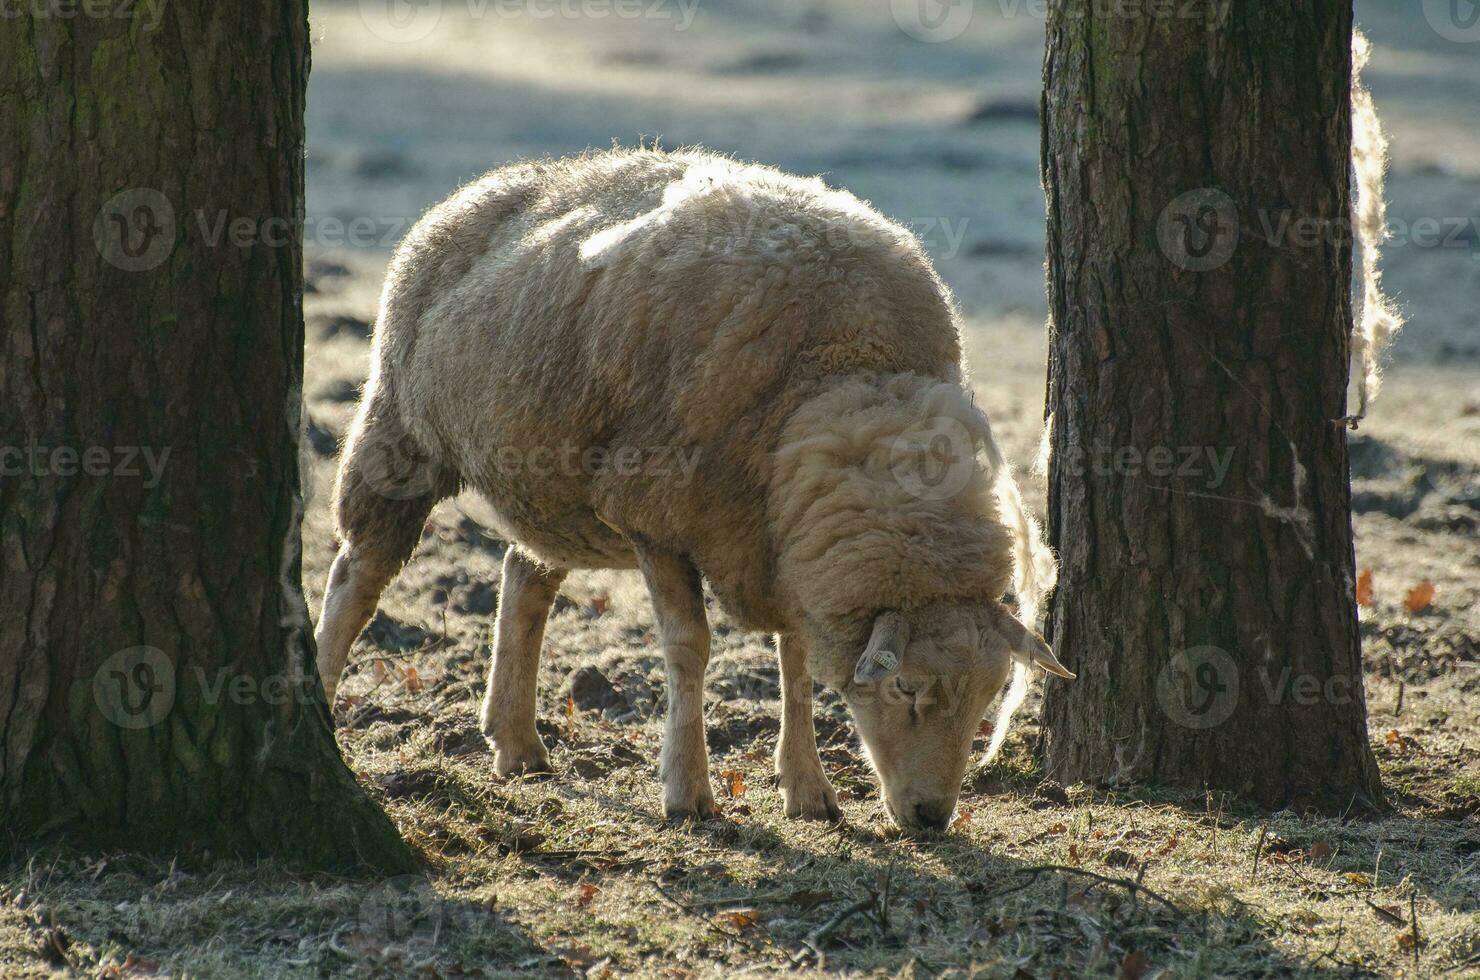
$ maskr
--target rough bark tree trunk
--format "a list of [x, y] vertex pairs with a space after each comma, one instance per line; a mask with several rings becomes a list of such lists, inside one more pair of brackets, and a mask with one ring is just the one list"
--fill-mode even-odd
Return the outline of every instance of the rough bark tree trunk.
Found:
[[0, 36], [0, 587], [0, 824], [7, 850], [42, 838], [188, 854], [271, 854], [303, 866], [411, 870], [416, 862], [392, 824], [361, 790], [337, 753], [317, 677], [300, 583], [298, 438], [303, 352], [301, 230], [308, 25], [303, 0], [215, 0], [207, 4], [20, 5]]
[[1133, 782], [1234, 791], [1265, 805], [1381, 806], [1381, 788], [1367, 733], [1354, 588], [1346, 432], [1351, 255], [1348, 217], [1352, 0], [1261, 3], [1057, 0], [1049, 5], [1043, 110], [1051, 337], [1047, 401], [1051, 427], [1049, 537], [1063, 564], [1046, 629], [1061, 659], [1080, 679], [1046, 691], [1044, 768], [1061, 781]]

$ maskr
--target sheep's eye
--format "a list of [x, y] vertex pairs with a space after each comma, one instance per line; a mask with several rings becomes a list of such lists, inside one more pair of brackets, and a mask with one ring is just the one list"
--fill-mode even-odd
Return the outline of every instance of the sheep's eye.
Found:
[[912, 721], [918, 721], [921, 716], [921, 708], [917, 689], [896, 681], [896, 688], [901, 698], [908, 706]]

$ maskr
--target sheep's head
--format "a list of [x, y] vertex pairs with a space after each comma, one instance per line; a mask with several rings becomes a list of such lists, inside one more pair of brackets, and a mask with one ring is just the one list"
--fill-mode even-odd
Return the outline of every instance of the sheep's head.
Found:
[[905, 832], [940, 831], [949, 825], [972, 752], [972, 743], [987, 708], [1008, 679], [1013, 659], [1035, 662], [1062, 676], [1073, 677], [1057, 661], [1045, 643], [997, 601], [937, 603], [906, 613], [886, 609], [874, 618], [866, 644], [858, 655], [851, 675], [834, 678], [852, 712], [868, 756], [880, 779], [883, 801], [893, 821]]

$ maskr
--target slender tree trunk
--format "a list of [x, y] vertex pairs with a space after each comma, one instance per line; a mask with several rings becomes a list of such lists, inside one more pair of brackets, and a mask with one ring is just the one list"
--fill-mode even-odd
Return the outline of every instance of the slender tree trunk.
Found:
[[1263, 3], [1058, 0], [1050, 4], [1043, 112], [1051, 337], [1048, 394], [1053, 457], [1049, 493], [1049, 535], [1063, 565], [1047, 628], [1060, 657], [1080, 680], [1047, 689], [1044, 746], [1045, 766], [1061, 781], [1136, 782], [1234, 791], [1268, 806], [1309, 805], [1328, 810], [1381, 805], [1381, 787], [1367, 736], [1354, 587], [1345, 410], [1351, 324], [1349, 206], [1351, 0]]
[[24, 3], [0, 35], [0, 623], [0, 822], [8, 849], [39, 838], [189, 854], [271, 854], [305, 866], [410, 870], [416, 862], [388, 819], [361, 790], [337, 753], [316, 675], [300, 582], [298, 436], [303, 348], [301, 246], [307, 24], [304, 0], [232, 0], [142, 3], [54, 6], [44, 13]]

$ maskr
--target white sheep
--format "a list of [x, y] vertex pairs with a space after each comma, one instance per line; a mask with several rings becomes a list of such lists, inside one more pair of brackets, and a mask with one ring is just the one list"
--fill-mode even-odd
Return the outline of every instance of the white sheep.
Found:
[[400, 245], [384, 285], [368, 384], [341, 461], [336, 496], [340, 539], [317, 634], [319, 669], [331, 698], [352, 643], [373, 612], [382, 589], [411, 554], [432, 505], [466, 486], [488, 499], [509, 542], [482, 722], [500, 775], [550, 766], [535, 725], [537, 667], [545, 621], [563, 576], [574, 568], [640, 568], [651, 593], [666, 664], [668, 707], [660, 769], [669, 817], [713, 814], [701, 696], [710, 640], [700, 577], [741, 627], [777, 633], [784, 708], [776, 761], [787, 816], [838, 820], [840, 811], [817, 754], [811, 714], [813, 676], [839, 690], [850, 705], [891, 816], [905, 830], [944, 828], [953, 810], [979, 721], [1017, 660], [1020, 681], [1031, 661], [1068, 678], [1049, 648], [999, 602], [1013, 578], [1020, 601], [1032, 601], [1051, 568], [992, 440], [988, 422], [963, 389], [957, 320], [950, 295], [911, 234], [844, 191], [703, 152], [634, 150], [514, 166], [492, 172], [428, 213]]

